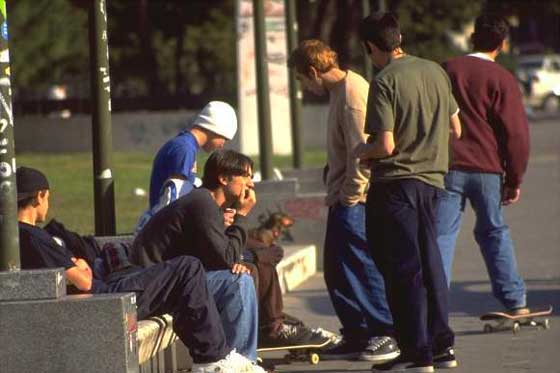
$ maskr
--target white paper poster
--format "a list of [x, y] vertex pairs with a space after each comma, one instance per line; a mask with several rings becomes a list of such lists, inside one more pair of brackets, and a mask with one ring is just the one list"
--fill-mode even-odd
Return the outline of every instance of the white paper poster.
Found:
[[[274, 154], [291, 154], [291, 134], [287, 60], [284, 0], [265, 0], [266, 41], [267, 45], [271, 118], [273, 150]], [[258, 140], [258, 118], [257, 111], [256, 78], [253, 12], [253, 4], [251, 0], [239, 0], [238, 7], [237, 29], [238, 37], [238, 69], [239, 133], [240, 151], [246, 154], [255, 155], [259, 153]]]

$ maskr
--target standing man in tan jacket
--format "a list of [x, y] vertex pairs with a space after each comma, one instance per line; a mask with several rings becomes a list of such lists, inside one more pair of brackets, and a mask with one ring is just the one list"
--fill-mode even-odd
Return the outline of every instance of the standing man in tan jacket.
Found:
[[369, 85], [361, 76], [349, 70], [345, 71], [339, 68], [336, 53], [320, 40], [305, 40], [292, 53], [288, 62], [290, 68], [295, 68], [297, 78], [306, 89], [317, 95], [330, 94], [327, 139], [328, 170], [325, 178], [327, 190], [326, 203], [329, 207], [324, 253], [324, 278], [335, 310], [342, 325], [343, 341], [321, 355], [323, 359], [356, 359], [378, 361], [394, 358], [400, 354], [392, 337], [392, 321], [385, 294], [383, 279], [369, 254], [365, 231], [365, 201], [370, 173], [367, 167], [361, 166], [358, 159], [352, 155], [353, 149], [365, 140], [364, 128], [367, 98]]

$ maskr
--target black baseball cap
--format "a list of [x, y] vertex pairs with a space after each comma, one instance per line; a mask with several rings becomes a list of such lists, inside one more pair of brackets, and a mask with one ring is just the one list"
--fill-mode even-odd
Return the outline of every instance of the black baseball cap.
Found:
[[22, 166], [17, 168], [16, 174], [17, 192], [17, 201], [27, 198], [35, 196], [38, 191], [50, 189], [48, 181], [46, 177], [43, 173], [38, 170], [31, 168]]

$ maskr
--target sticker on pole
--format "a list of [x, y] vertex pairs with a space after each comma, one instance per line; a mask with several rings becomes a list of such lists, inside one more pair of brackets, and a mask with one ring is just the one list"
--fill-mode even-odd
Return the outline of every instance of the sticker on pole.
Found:
[[1, 24], [0, 29], [0, 31], [1, 35], [4, 40], [8, 40], [8, 26], [6, 21], [5, 21]]

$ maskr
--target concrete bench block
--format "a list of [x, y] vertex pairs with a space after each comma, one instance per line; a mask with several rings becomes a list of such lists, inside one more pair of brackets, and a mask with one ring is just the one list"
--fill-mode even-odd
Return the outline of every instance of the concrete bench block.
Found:
[[66, 282], [63, 268], [55, 269], [25, 270], [10, 272], [0, 272], [0, 301], [10, 301], [40, 299], [55, 299], [60, 298], [66, 295]]
[[119, 294], [75, 295], [53, 300], [9, 301], [0, 302], [0, 368], [0, 372], [34, 373], [39, 372], [49, 373], [138, 372], [137, 329], [135, 297], [133, 293]]

